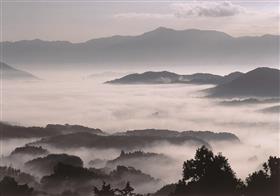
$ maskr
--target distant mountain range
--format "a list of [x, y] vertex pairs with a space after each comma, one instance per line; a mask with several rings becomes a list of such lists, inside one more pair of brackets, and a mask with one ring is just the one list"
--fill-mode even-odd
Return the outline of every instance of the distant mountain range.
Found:
[[28, 73], [28, 72], [13, 68], [13, 67], [2, 62], [0, 62], [1, 67], [2, 71], [2, 78], [8, 80], [37, 80], [38, 78], [30, 73]]
[[105, 83], [114, 84], [164, 84], [179, 83], [200, 84], [220, 84], [228, 82], [233, 80], [238, 77], [242, 75], [244, 73], [239, 72], [235, 72], [225, 76], [216, 75], [207, 73], [197, 73], [189, 75], [181, 75], [174, 73], [166, 71], [157, 72], [147, 71], [149, 72], [139, 73], [141, 74], [136, 73], [127, 75], [121, 78], [120, 78], [105, 82]]
[[208, 91], [212, 97], [280, 97], [280, 70], [265, 67], [261, 67], [248, 72], [235, 79], [231, 81], [217, 86], [213, 88], [208, 90]]
[[152, 31], [136, 36], [115, 36], [89, 40], [90, 41], [79, 43], [73, 43], [65, 41], [45, 41], [37, 39], [33, 40], [25, 40], [13, 42], [4, 42], [0, 43], [3, 48], [3, 52], [6, 62], [17, 64], [36, 64], [36, 66], [42, 66], [46, 64], [67, 64], [67, 65], [79, 63], [101, 65], [131, 65], [148, 63], [149, 65], [154, 64], [174, 64], [203, 65], [238, 64], [247, 65], [251, 64], [256, 65], [277, 65], [279, 62], [278, 53], [279, 55], [279, 45], [280, 35], [274, 35], [234, 37], [222, 32], [211, 30], [200, 30], [196, 29], [180, 30], [176, 30], [160, 27]]

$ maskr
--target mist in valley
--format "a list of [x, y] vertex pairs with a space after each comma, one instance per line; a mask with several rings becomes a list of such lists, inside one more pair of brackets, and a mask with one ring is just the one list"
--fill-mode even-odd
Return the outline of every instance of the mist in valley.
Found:
[[[78, 70], [69, 72], [57, 71], [50, 71], [37, 74], [40, 79], [35, 81], [4, 81], [2, 90], [3, 96], [2, 102], [3, 121], [11, 124], [23, 126], [45, 126], [49, 124], [76, 124], [100, 129], [108, 133], [112, 134], [129, 130], [146, 129], [150, 128], [183, 131], [191, 130], [196, 131], [228, 132], [233, 133], [240, 139], [240, 143], [224, 142], [208, 142], [215, 153], [220, 152], [228, 158], [231, 165], [238, 177], [245, 179], [249, 174], [261, 167], [262, 163], [266, 161], [270, 155], [279, 156], [279, 113], [261, 113], [261, 109], [279, 104], [278, 102], [229, 106], [221, 103], [226, 99], [212, 98], [207, 98], [204, 90], [215, 85], [170, 84], [160, 85], [117, 85], [105, 84], [103, 82], [135, 72], [134, 70], [123, 72], [117, 71], [87, 71]], [[138, 150], [163, 154], [171, 158], [173, 164], [162, 164], [154, 162], [154, 164], [140, 164], [133, 166], [160, 181], [151, 185], [139, 185], [136, 190], [143, 193], [154, 192], [165, 184], [177, 182], [181, 177], [183, 162], [193, 157], [198, 146], [187, 143], [183, 145], [175, 145], [164, 141]], [[78, 156], [83, 160], [85, 167], [92, 167], [89, 162], [95, 159], [111, 160], [119, 156], [121, 149], [71, 148], [58, 148], [49, 145], [43, 146], [51, 153], [65, 153]], [[2, 146], [2, 156], [8, 156], [17, 147], [36, 141], [36, 137], [32, 139], [1, 140]], [[24, 166], [25, 159], [8, 159], [2, 158], [2, 165], [12, 165], [30, 173]], [[189, 74], [185, 71], [176, 73]]]

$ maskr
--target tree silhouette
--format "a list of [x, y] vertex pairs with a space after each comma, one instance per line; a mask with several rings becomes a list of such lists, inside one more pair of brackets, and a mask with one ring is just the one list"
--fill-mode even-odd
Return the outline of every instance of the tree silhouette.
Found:
[[115, 196], [115, 190], [112, 189], [110, 184], [106, 184], [104, 181], [102, 187], [100, 190], [96, 187], [94, 187], [94, 192], [96, 196]]
[[187, 186], [185, 181], [183, 180], [179, 180], [177, 184], [176, 185], [175, 189], [173, 193], [171, 193], [171, 196], [185, 196], [187, 192], [188, 194], [189, 192], [189, 187]]
[[274, 196], [279, 196], [280, 194], [280, 190], [279, 186], [280, 182], [280, 158], [274, 157], [269, 157], [269, 158], [268, 162], [263, 164], [263, 169], [259, 171], [255, 172], [249, 176], [246, 180], [247, 183], [246, 196], [261, 196], [265, 195]]
[[122, 196], [131, 196], [136, 195], [133, 193], [134, 189], [134, 188], [131, 187], [129, 182], [128, 181], [124, 189], [121, 190]]
[[95, 195], [98, 196], [142, 196], [141, 194], [137, 194], [133, 192], [134, 190], [133, 186], [132, 188], [129, 181], [128, 181], [123, 189], [112, 189], [110, 185], [111, 184], [106, 184], [104, 181], [102, 187], [99, 191], [99, 189], [95, 187], [94, 190]]
[[175, 190], [174, 195], [211, 195], [218, 195], [225, 196], [223, 195], [231, 196], [240, 195], [240, 189], [244, 186], [241, 180], [237, 179], [226, 158], [220, 154], [214, 155], [212, 151], [208, 149], [204, 146], [203, 146], [196, 151], [195, 158], [184, 162], [183, 167], [183, 179], [179, 181], [177, 185]]

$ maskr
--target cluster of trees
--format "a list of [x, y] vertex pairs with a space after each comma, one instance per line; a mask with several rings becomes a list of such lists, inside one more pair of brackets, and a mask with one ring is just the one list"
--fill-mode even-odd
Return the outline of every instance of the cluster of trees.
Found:
[[123, 150], [122, 150], [119, 156], [119, 158], [123, 157], [132, 158], [136, 158], [146, 156], [146, 157], [151, 156], [155, 156], [159, 154], [153, 153], [148, 153], [150, 152], [145, 153], [145, 152], [140, 150], [131, 152], [127, 152], [127, 153]]
[[249, 176], [246, 180], [247, 186], [246, 192], [248, 196], [259, 196], [263, 195], [278, 196], [280, 195], [280, 158], [274, 157], [270, 157], [268, 161], [268, 162], [263, 164], [263, 170], [260, 170], [250, 175]]
[[129, 182], [127, 182], [126, 186], [122, 189], [115, 189], [111, 188], [111, 185], [104, 182], [100, 190], [96, 187], [94, 187], [94, 194], [97, 196], [142, 196], [139, 194], [137, 194], [133, 192], [134, 190], [135, 189], [131, 187]]
[[214, 155], [212, 151], [204, 146], [198, 149], [194, 158], [183, 163], [183, 178], [176, 184], [175, 191], [170, 195], [175, 196], [183, 196], [187, 195], [192, 196], [204, 196], [208, 195], [223, 196], [262, 196], [266, 195], [273, 196], [280, 196], [280, 158], [274, 157], [270, 157], [267, 163], [263, 163], [263, 169], [249, 175], [244, 182], [240, 179], [237, 178], [226, 158], [220, 154]]

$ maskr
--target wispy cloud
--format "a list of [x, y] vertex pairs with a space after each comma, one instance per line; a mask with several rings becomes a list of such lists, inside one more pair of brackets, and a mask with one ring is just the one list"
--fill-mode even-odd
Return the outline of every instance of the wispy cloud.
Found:
[[170, 13], [157, 13], [137, 12], [119, 13], [113, 16], [116, 18], [123, 18], [127, 19], [131, 18], [135, 19], [146, 19], [151, 18], [155, 19], [178, 18], [186, 18], [191, 16], [202, 17], [223, 17], [234, 16], [246, 12], [246, 8], [228, 1], [205, 2], [193, 1], [194, 2], [180, 3], [173, 3], [169, 5], [171, 10], [170, 9]]
[[221, 2], [203, 2], [183, 3], [176, 3], [172, 5], [172, 7], [175, 11], [175, 16], [184, 18], [187, 17], [192, 16], [213, 17], [224, 17], [237, 15], [245, 12], [245, 8], [239, 5], [234, 4], [229, 1], [223, 1]]

